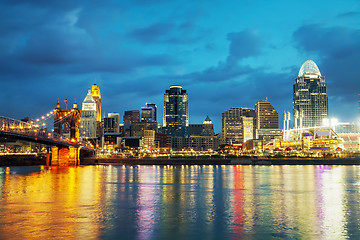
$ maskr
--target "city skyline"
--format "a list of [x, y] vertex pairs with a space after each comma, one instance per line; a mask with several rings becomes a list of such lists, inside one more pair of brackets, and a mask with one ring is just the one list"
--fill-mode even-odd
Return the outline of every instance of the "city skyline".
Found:
[[[225, 5], [217, 2], [182, 4], [178, 1], [153, 3], [147, 1], [111, 2], [105, 5], [90, 4], [84, 1], [53, 3], [42, 3], [27, 1], [8, 2], [1, 1], [2, 28], [0, 81], [2, 86], [0, 101], [5, 102], [0, 109], [1, 114], [18, 119], [25, 117], [36, 118], [53, 109], [57, 99], [67, 99], [71, 104], [76, 97], [78, 104], [84, 98], [88, 87], [95, 83], [101, 88], [103, 113], [116, 112], [122, 113], [127, 110], [140, 109], [148, 101], [162, 107], [162, 92], [172, 85], [181, 85], [189, 92], [189, 123], [201, 123], [208, 114], [213, 121], [217, 133], [220, 129], [220, 113], [232, 107], [243, 107], [254, 108], [257, 101], [268, 99], [279, 113], [292, 110], [292, 85], [302, 63], [309, 59], [314, 60], [326, 78], [329, 101], [329, 117], [337, 117], [342, 121], [358, 121], [359, 74], [356, 66], [360, 63], [360, 58], [356, 53], [360, 46], [360, 4], [356, 1], [338, 2], [316, 1], [304, 1], [293, 3], [282, 1], [270, 3], [263, 1], [255, 2], [246, 1]], [[23, 16], [17, 20], [11, 16]]]

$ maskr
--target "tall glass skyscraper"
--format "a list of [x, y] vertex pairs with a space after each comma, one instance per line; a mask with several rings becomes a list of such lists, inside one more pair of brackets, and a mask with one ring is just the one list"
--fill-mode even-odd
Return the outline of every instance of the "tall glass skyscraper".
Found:
[[163, 125], [165, 134], [174, 137], [189, 137], [189, 125], [188, 102], [188, 94], [185, 89], [184, 91], [181, 86], [171, 86], [170, 90], [166, 90], [164, 94], [164, 106]]
[[311, 127], [321, 126], [323, 123], [323, 119], [328, 119], [328, 104], [327, 89], [324, 76], [322, 76], [316, 64], [311, 60], [307, 60], [301, 67], [298, 76], [295, 80], [295, 84], [293, 86], [293, 104], [294, 128]]

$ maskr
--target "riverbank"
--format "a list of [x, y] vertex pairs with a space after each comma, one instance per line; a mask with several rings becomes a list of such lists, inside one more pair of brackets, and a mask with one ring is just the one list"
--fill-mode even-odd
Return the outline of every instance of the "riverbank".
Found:
[[31, 166], [42, 165], [46, 165], [46, 156], [39, 156], [31, 154], [27, 155], [20, 155], [14, 154], [16, 155], [0, 155], [0, 166]]
[[207, 159], [185, 158], [157, 159], [146, 158], [140, 159], [135, 159], [111, 158], [107, 159], [99, 158], [88, 158], [81, 160], [81, 165], [148, 165], [360, 165], [360, 158], [331, 158], [327, 159], [321, 158], [286, 158], [278, 159], [280, 158], [266, 159], [252, 158], [222, 159]]
[[[101, 158], [84, 158], [80, 160], [80, 165], [360, 165], [360, 158], [266, 158], [262, 159], [258, 158], [180, 158], [144, 158], [140, 159], [134, 158], [107, 158], [109, 159]], [[26, 155], [0, 155], [0, 167], [9, 166], [27, 166], [46, 165], [46, 156]]]

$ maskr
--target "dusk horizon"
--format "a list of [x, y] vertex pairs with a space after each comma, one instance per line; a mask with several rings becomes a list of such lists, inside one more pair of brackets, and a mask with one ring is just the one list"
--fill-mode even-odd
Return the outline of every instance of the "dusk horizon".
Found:
[[281, 115], [285, 111], [292, 111], [292, 86], [302, 64], [310, 58], [317, 64], [328, 86], [329, 108], [329, 117], [335, 117], [344, 122], [358, 121], [358, 97], [360, 85], [357, 67], [360, 63], [360, 58], [357, 53], [360, 48], [360, 4], [356, 1], [338, 2], [318, 1], [296, 2], [278, 1], [270, 3], [266, 1], [253, 2], [249, 1], [235, 2], [226, 5], [216, 2], [202, 2], [182, 4], [178, 1], [125, 1], [103, 4], [85, 1], [40, 2], [24, 1], [1, 1], [1, 60], [0, 79], [2, 86], [0, 101], [8, 103], [1, 106], [1, 115], [21, 119], [25, 117], [37, 118], [54, 108], [59, 97], [61, 103], [66, 98], [70, 104], [76, 99], [80, 105], [92, 84], [100, 85], [103, 107], [102, 115], [112, 112], [117, 112], [123, 115], [124, 111], [139, 109], [147, 102], [155, 103], [159, 109], [158, 115], [161, 120], [164, 91], [172, 85], [180, 85], [189, 92], [189, 123], [200, 123], [208, 116], [213, 120], [216, 132], [220, 132], [220, 114], [232, 107], [254, 108], [256, 102], [267, 98]]

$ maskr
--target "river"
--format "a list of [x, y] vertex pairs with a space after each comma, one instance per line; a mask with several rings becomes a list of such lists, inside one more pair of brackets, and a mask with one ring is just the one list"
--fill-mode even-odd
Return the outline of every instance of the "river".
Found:
[[177, 166], [123, 166], [99, 165], [61, 168], [40, 166], [28, 167], [0, 167], [0, 239], [177, 239], [350, 239], [360, 239], [360, 166], [260, 166], [225, 165]]

